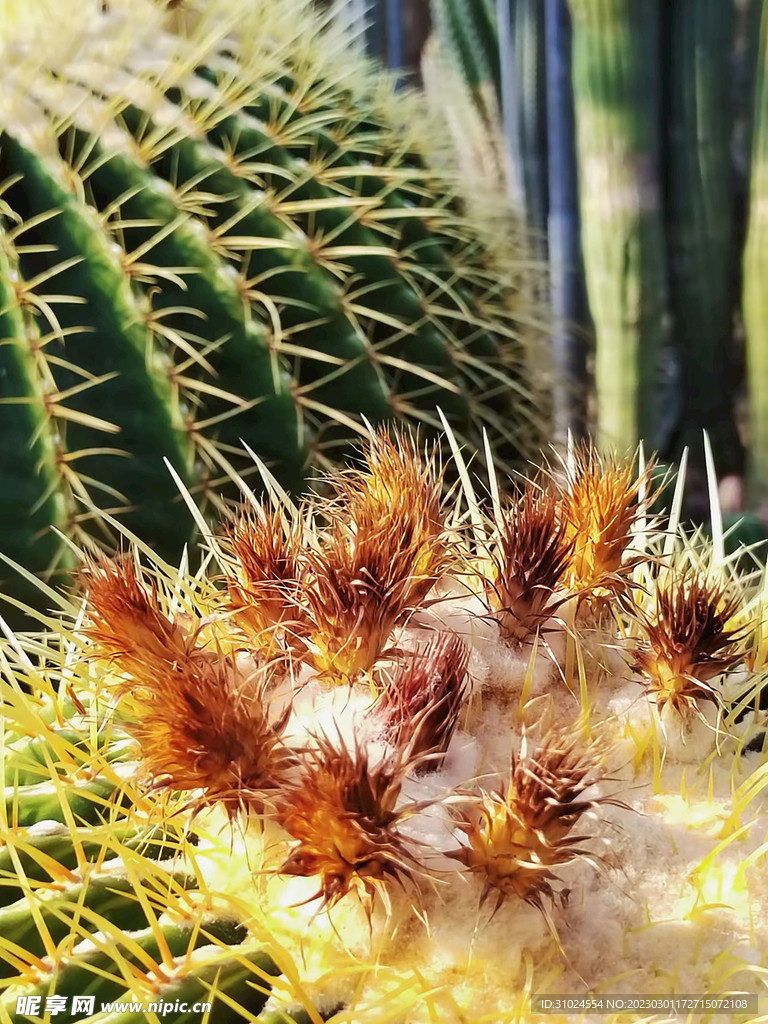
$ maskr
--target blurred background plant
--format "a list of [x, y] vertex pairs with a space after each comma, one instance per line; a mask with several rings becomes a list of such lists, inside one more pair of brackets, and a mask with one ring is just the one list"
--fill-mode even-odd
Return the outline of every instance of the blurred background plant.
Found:
[[[631, 449], [641, 437], [672, 463], [689, 446], [689, 513], [696, 518], [707, 516], [703, 428], [710, 432], [726, 511], [737, 515], [744, 506], [768, 518], [768, 317], [765, 309], [768, 274], [768, 50], [768, 5], [762, 0], [375, 0], [371, 3], [337, 0], [337, 14], [367, 27], [357, 38], [411, 80], [421, 78], [433, 104], [448, 109], [458, 145], [478, 176], [505, 187], [508, 201], [527, 228], [533, 257], [547, 262], [552, 323], [553, 423], [556, 441], [594, 431], [605, 448]], [[475, 114], [457, 116], [455, 75], [460, 77]]]

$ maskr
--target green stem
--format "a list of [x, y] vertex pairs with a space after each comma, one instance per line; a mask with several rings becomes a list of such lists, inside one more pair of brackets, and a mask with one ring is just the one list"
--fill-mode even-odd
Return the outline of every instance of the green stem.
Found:
[[656, 426], [655, 391], [657, 357], [663, 329], [666, 275], [663, 226], [658, 173], [660, 154], [659, 103], [659, 0], [571, 0], [573, 23], [573, 81], [580, 174], [580, 201], [586, 282], [597, 337], [596, 372], [599, 442], [604, 449], [630, 450], [641, 437], [653, 441]]
[[703, 429], [710, 433], [719, 472], [735, 472], [739, 469], [740, 446], [732, 410], [731, 391], [729, 387], [733, 302], [731, 279], [731, 255], [733, 243], [733, 196], [730, 147], [732, 122], [729, 84], [734, 15], [732, 0], [678, 0], [665, 8], [665, 28], [668, 32], [669, 100], [666, 104], [668, 133], [668, 225], [670, 286], [675, 338], [681, 356], [683, 401], [682, 443], [688, 445], [697, 464], [704, 466]]
[[743, 308], [747, 339], [746, 350], [749, 386], [749, 449], [748, 492], [751, 503], [768, 503], [768, 395], [766, 387], [768, 378], [768, 233], [768, 5], [764, 5], [760, 33], [760, 46], [753, 129], [749, 221], [743, 268]]

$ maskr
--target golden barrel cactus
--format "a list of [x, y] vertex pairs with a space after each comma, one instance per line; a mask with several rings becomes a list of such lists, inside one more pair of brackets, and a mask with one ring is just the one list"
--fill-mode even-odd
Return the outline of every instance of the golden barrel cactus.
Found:
[[657, 1002], [631, 1018], [684, 1015], [683, 996], [714, 1000], [736, 992], [735, 1019], [746, 1021], [766, 1012], [768, 773], [760, 695], [766, 666], [767, 587], [730, 573], [718, 530], [712, 550], [678, 526], [679, 486], [670, 518], [650, 518], [650, 468], [599, 460], [591, 449], [572, 452], [565, 473], [541, 477], [503, 501], [497, 479], [489, 480], [492, 512], [482, 510], [456, 442], [454, 469], [463, 486], [443, 497], [439, 460], [410, 435], [375, 433], [360, 467], [329, 476], [329, 499], [294, 506], [266, 470], [267, 499], [244, 493], [244, 506], [207, 538], [200, 570], [175, 569], [129, 537], [117, 561], [84, 555], [77, 589], [65, 596], [48, 589], [39, 631], [2, 638], [2, 760], [6, 786], [0, 830], [0, 1020], [333, 1022], [337, 1024], [492, 1024], [541, 1018], [534, 999], [551, 995], [555, 1019], [626, 1020], [606, 1000], [639, 993]]

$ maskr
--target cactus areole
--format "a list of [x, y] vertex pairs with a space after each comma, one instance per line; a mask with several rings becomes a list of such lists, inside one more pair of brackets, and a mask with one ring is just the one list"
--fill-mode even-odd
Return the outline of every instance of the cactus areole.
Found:
[[0, 1020], [42, 1019], [46, 1005], [64, 1020], [195, 1022], [458, 1024], [538, 1019], [531, 999], [550, 996], [557, 1020], [620, 1020], [606, 1000], [639, 995], [664, 1002], [666, 1018], [687, 1012], [682, 998], [731, 999], [741, 1021], [766, 1012], [765, 961], [768, 939], [764, 714], [758, 700], [768, 661], [768, 587], [752, 594], [713, 551], [684, 537], [674, 521], [648, 516], [653, 470], [604, 460], [589, 447], [572, 453], [564, 473], [538, 479], [487, 514], [478, 506], [462, 456], [456, 455], [463, 489], [444, 499], [439, 461], [408, 435], [376, 433], [357, 469], [332, 474], [323, 503], [288, 504], [275, 486], [264, 504], [252, 497], [210, 541], [207, 568], [181, 572], [130, 545], [118, 559], [85, 555], [76, 592], [42, 623], [45, 631], [2, 638], [0, 761], [6, 785], [0, 833]]

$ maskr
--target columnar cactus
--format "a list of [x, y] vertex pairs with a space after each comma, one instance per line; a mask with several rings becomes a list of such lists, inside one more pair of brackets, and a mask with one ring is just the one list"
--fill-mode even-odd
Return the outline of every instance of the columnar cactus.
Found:
[[599, 435], [604, 447], [627, 451], [641, 438], [653, 441], [656, 421], [656, 373], [665, 312], [666, 266], [660, 174], [660, 83], [656, 56], [660, 43], [660, 3], [655, 0], [570, 0], [573, 23], [573, 83], [577, 133], [582, 233], [586, 282], [596, 334], [595, 365]]
[[747, 340], [746, 349], [749, 385], [749, 455], [750, 459], [749, 482], [752, 503], [764, 506], [768, 501], [768, 405], [765, 394], [765, 382], [768, 377], [768, 334], [766, 330], [765, 290], [763, 284], [768, 267], [768, 205], [765, 198], [768, 193], [768, 72], [765, 67], [768, 56], [768, 8], [764, 4], [761, 23], [752, 143], [748, 230], [743, 267], [743, 306]]
[[683, 431], [680, 446], [687, 443], [703, 467], [702, 430], [707, 429], [718, 454], [718, 464], [724, 472], [740, 471], [740, 447], [732, 412], [731, 375], [734, 295], [732, 270], [735, 241], [731, 155], [732, 105], [729, 89], [735, 6], [728, 0], [684, 0], [664, 8], [665, 52], [664, 66], [668, 91], [665, 113], [667, 129], [667, 191], [670, 297], [674, 334], [682, 365]]
[[432, 20], [441, 43], [447, 50], [455, 64], [462, 69], [466, 82], [481, 105], [490, 98], [495, 99], [495, 109], [500, 108], [501, 92], [501, 77], [498, 30], [494, 0], [483, 0], [475, 4], [462, 0], [431, 0]]
[[537, 0], [510, 0], [507, 17], [500, 25], [496, 0], [432, 0], [431, 6], [437, 38], [451, 61], [461, 71], [493, 134], [503, 126], [505, 136], [509, 192], [530, 231], [530, 247], [540, 256], [544, 256], [547, 221], [546, 114], [544, 52], [544, 8]]
[[524, 354], [529, 290], [511, 272], [496, 269], [481, 230], [464, 219], [449, 176], [426, 169], [427, 132], [411, 103], [355, 63], [329, 31], [323, 34], [303, 0], [212, 0], [191, 11], [186, 32], [167, 31], [163, 3], [78, 3], [58, 6], [49, 23], [33, 21], [26, 40], [19, 24], [4, 42], [0, 126], [0, 415], [12, 456], [4, 465], [3, 551], [33, 572], [73, 562], [62, 533], [82, 543], [115, 540], [114, 530], [93, 509], [122, 513], [124, 524], [158, 550], [176, 558], [190, 533], [187, 515], [164, 457], [187, 487], [221, 507], [221, 486], [236, 473], [251, 477], [257, 469], [243, 441], [294, 495], [347, 452], [364, 424], [396, 419], [420, 422], [426, 432], [440, 429], [439, 407], [458, 435], [484, 457], [484, 429], [499, 461], [526, 453], [536, 417], [528, 397]]
[[[585, 1019], [611, 1020], [607, 995], [635, 993], [664, 1000], [664, 1016], [687, 1012], [674, 995], [714, 1000], [736, 990], [740, 1020], [765, 1013], [768, 936], [764, 717], [757, 707], [768, 659], [766, 587], [751, 599], [714, 553], [678, 534], [676, 522], [651, 519], [653, 464], [637, 469], [582, 449], [572, 452], [563, 472], [540, 478], [484, 513], [459, 454], [460, 493], [443, 498], [440, 461], [408, 436], [376, 433], [360, 466], [328, 478], [329, 500], [293, 506], [252, 497], [209, 545], [209, 564], [198, 573], [178, 572], [134, 547], [115, 560], [85, 556], [78, 591], [39, 632], [2, 638], [0, 683], [5, 721], [0, 748], [8, 788], [0, 828], [1, 1020], [141, 1021], [380, 1022], [400, 1023], [534, 1020], [533, 995], [591, 996]], [[580, 1019], [579, 1004], [555, 1005], [554, 1020]]]

